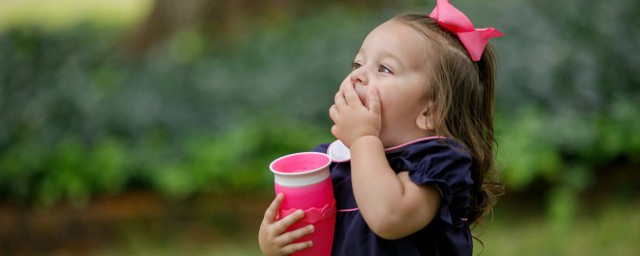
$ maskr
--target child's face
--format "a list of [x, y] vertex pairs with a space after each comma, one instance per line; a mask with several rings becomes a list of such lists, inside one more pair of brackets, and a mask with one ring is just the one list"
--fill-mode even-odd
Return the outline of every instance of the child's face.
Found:
[[354, 61], [353, 71], [348, 75], [342, 83], [352, 83], [363, 103], [367, 104], [367, 91], [371, 88], [376, 88], [379, 92], [381, 104], [382, 122], [380, 138], [385, 147], [395, 146], [409, 141], [429, 135], [426, 125], [427, 106], [426, 97], [428, 78], [426, 57], [428, 53], [426, 39], [410, 26], [399, 21], [391, 20], [375, 28], [365, 39]]

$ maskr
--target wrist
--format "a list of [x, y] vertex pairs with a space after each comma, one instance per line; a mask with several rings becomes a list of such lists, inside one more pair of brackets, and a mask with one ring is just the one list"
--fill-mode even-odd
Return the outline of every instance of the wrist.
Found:
[[378, 145], [382, 148], [382, 143], [379, 137], [372, 135], [367, 135], [360, 137], [353, 141], [351, 145], [350, 150], [356, 150], [359, 148], [370, 148], [375, 146]]

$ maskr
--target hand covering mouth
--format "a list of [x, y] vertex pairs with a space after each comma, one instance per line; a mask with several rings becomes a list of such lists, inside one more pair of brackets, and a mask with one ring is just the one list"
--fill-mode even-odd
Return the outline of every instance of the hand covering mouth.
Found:
[[357, 87], [356, 85], [356, 91], [360, 100], [364, 106], [367, 106], [367, 93], [368, 93], [367, 89], [366, 89], [362, 87]]

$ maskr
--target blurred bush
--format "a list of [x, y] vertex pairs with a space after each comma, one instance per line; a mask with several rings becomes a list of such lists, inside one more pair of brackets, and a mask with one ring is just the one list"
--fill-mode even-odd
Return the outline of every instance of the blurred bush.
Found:
[[[392, 15], [386, 10], [380, 11], [331, 5], [295, 21], [272, 24], [253, 24], [245, 37], [230, 47], [187, 28], [157, 45], [140, 59], [131, 59], [118, 48], [126, 31], [97, 29], [90, 26], [80, 26], [52, 33], [32, 28], [13, 28], [0, 36], [0, 197], [50, 204], [62, 199], [81, 204], [93, 195], [118, 193], [132, 189], [152, 189], [173, 198], [183, 198], [199, 193], [250, 193], [271, 188], [271, 177], [266, 167], [272, 159], [283, 154], [311, 149], [317, 143], [331, 140], [327, 110], [333, 96], [364, 36], [376, 25]], [[640, 163], [640, 86], [640, 58], [634, 47], [640, 45], [639, 4], [632, 0], [592, 1], [588, 4], [576, 1], [501, 1], [461, 3], [455, 5], [467, 13], [478, 27], [495, 26], [508, 36], [494, 40], [500, 56], [496, 117], [499, 161], [508, 189], [525, 190], [537, 179], [554, 185], [550, 210], [562, 216], [572, 213], [571, 202], [577, 193], [593, 185], [595, 169], [618, 161]]]
[[502, 119], [498, 124], [500, 142], [504, 145], [502, 162], [505, 166], [505, 180], [515, 187], [525, 186], [534, 178], [541, 175], [551, 179], [562, 177], [561, 171], [567, 169], [567, 165], [599, 166], [623, 157], [635, 162], [640, 161], [640, 135], [636, 131], [640, 123], [637, 118], [640, 113], [640, 74], [636, 71], [640, 66], [640, 56], [633, 53], [640, 40], [640, 29], [634, 25], [640, 21], [634, 13], [640, 10], [640, 4], [634, 1], [618, 0], [605, 2], [564, 1], [560, 3], [549, 1], [530, 1], [499, 5], [499, 23], [509, 37], [502, 40], [495, 40], [502, 58], [499, 80], [498, 113]]
[[[640, 41], [639, 17], [640, 5], [637, 1], [617, 0], [604, 2], [594, 1], [503, 1], [491, 2], [494, 12], [490, 15], [477, 14], [481, 17], [487, 17], [487, 22], [503, 30], [507, 36], [502, 39], [494, 40], [500, 54], [500, 62], [496, 102], [498, 153], [498, 160], [503, 170], [503, 180], [511, 191], [525, 191], [536, 182], [549, 184], [551, 188], [547, 194], [537, 196], [544, 200], [555, 227], [564, 228], [569, 226], [578, 209], [578, 196], [602, 181], [596, 177], [609, 176], [613, 173], [598, 174], [597, 171], [617, 171], [605, 166], [637, 166], [640, 161], [640, 135], [637, 131], [640, 126], [640, 72], [640, 55], [634, 53]], [[624, 191], [633, 186], [633, 178], [604, 186], [613, 190]], [[629, 194], [606, 191], [591, 191], [590, 195], [597, 193], [626, 194], [628, 201]], [[622, 177], [638, 177], [637, 173]]]
[[219, 45], [192, 31], [185, 30], [159, 45], [141, 59], [130, 59], [119, 47], [125, 31], [96, 30], [89, 26], [79, 26], [68, 30], [51, 33], [30, 27], [13, 28], [0, 36], [0, 77], [1, 81], [0, 104], [0, 197], [50, 204], [61, 199], [81, 204], [94, 194], [118, 193], [128, 189], [153, 189], [169, 196], [180, 198], [202, 192], [250, 191], [272, 187], [268, 163], [277, 156], [295, 151], [310, 150], [314, 145], [330, 139], [327, 112], [334, 92], [350, 64], [352, 53], [370, 27], [361, 20], [371, 20], [366, 12], [358, 14], [338, 8], [330, 9], [297, 23], [276, 28], [256, 25], [245, 40], [230, 48]]

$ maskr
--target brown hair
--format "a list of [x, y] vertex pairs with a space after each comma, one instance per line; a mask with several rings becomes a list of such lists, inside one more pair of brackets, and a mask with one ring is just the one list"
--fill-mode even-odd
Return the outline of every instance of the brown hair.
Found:
[[426, 14], [402, 14], [393, 18], [414, 28], [428, 39], [427, 55], [429, 72], [432, 72], [430, 84], [427, 90], [427, 98], [433, 103], [431, 111], [435, 134], [455, 139], [467, 147], [473, 157], [472, 170], [472, 177], [474, 181], [474, 186], [471, 193], [471, 207], [468, 217], [468, 221], [475, 225], [481, 222], [491, 211], [497, 200], [497, 196], [504, 194], [504, 189], [498, 178], [498, 172], [495, 167], [493, 150], [496, 143], [494, 137], [493, 122], [495, 75], [495, 64], [496, 58], [493, 47], [488, 43], [479, 61], [473, 62], [456, 35], [446, 30]]

